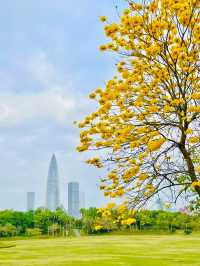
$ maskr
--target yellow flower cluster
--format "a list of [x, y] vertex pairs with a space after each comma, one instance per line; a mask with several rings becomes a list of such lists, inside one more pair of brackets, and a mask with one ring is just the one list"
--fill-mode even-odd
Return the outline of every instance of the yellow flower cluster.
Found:
[[99, 158], [95, 157], [96, 158], [91, 158], [86, 161], [86, 163], [96, 166], [98, 168], [102, 168], [103, 166], [102, 162], [101, 161]]
[[99, 214], [100, 214], [103, 219], [103, 221], [99, 220], [95, 227], [95, 230], [99, 230], [103, 228], [103, 223], [106, 219], [107, 223], [108, 223], [109, 220], [112, 224], [121, 225], [129, 225], [127, 226], [133, 225], [136, 221], [135, 217], [134, 219], [135, 213], [135, 211], [128, 208], [126, 204], [127, 203], [120, 204], [122, 205], [117, 205], [114, 203], [108, 203], [108, 205], [106, 207], [97, 209]]
[[193, 136], [194, 137], [190, 137], [188, 140], [188, 142], [194, 144], [194, 143], [198, 143], [200, 141], [199, 137]]
[[96, 225], [95, 228], [96, 231], [98, 231], [102, 229], [104, 227], [100, 225]]
[[125, 220], [122, 220], [122, 225], [131, 225], [135, 223], [136, 221], [137, 220], [133, 218], [129, 218]]
[[[92, 149], [98, 150], [103, 149], [105, 157], [103, 161], [105, 166], [111, 170], [103, 180], [101, 186], [105, 195], [113, 198], [122, 196], [127, 193], [142, 196], [148, 198], [153, 195], [159, 184], [163, 173], [171, 172], [181, 167], [187, 172], [187, 160], [183, 157], [199, 150], [200, 135], [198, 129], [198, 123], [200, 116], [200, 80], [199, 76], [200, 24], [199, 12], [200, 0], [151, 0], [140, 4], [130, 1], [130, 5], [123, 12], [118, 23], [108, 22], [107, 18], [103, 16], [99, 19], [105, 23], [105, 34], [110, 39], [109, 43], [101, 46], [100, 50], [118, 51], [122, 56], [117, 65], [118, 74], [106, 83], [105, 88], [97, 88], [88, 96], [97, 102], [99, 106], [97, 110], [86, 117], [79, 125], [81, 129], [79, 151], [84, 151]], [[91, 158], [87, 162], [102, 168], [102, 162], [97, 158]], [[168, 169], [177, 163], [179, 165], [173, 169]], [[173, 154], [180, 158], [178, 163]]]
[[165, 139], [164, 138], [160, 138], [160, 139], [153, 140], [148, 143], [148, 147], [149, 151], [151, 151], [152, 152], [157, 150], [160, 149], [160, 148], [163, 144], [165, 141]]
[[193, 189], [194, 188], [199, 187], [200, 189], [200, 180], [196, 181], [195, 180], [192, 184]]

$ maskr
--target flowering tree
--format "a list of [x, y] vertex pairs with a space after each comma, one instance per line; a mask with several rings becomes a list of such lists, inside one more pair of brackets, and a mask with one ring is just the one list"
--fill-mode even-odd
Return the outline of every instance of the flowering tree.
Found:
[[131, 227], [136, 222], [135, 215], [135, 211], [131, 210], [128, 209], [126, 205], [122, 204], [117, 206], [117, 205], [113, 203], [109, 203], [106, 207], [97, 209], [100, 216], [96, 221], [95, 231], [96, 229], [96, 231], [104, 229], [108, 229], [112, 230], [115, 229], [119, 229], [123, 226], [128, 227], [126, 226]]
[[104, 158], [90, 158], [87, 163], [100, 167], [107, 167], [109, 171], [108, 175], [102, 179], [101, 189], [103, 189], [105, 195], [113, 198], [128, 195], [130, 204], [140, 206], [145, 203], [157, 193], [167, 191], [167, 195], [171, 195], [174, 202], [183, 193], [191, 193], [200, 196], [200, 162], [198, 158], [200, 150], [200, 52], [200, 0], [154, 0], [152, 1], [144, 1], [140, 4], [128, 0], [128, 7], [121, 16], [118, 23], [109, 23], [106, 17], [101, 17], [101, 21], [105, 23], [105, 33], [111, 41], [100, 47], [101, 51], [107, 50], [118, 54], [117, 75], [106, 83], [105, 89], [98, 88], [90, 94], [90, 98], [98, 102], [99, 108], [84, 119], [79, 125], [82, 130], [80, 137], [81, 143], [77, 150], [81, 151], [103, 149]]

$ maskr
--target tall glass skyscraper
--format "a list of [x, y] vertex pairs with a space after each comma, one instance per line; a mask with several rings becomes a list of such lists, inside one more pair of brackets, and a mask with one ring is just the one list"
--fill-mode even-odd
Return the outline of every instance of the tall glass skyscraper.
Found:
[[33, 210], [34, 210], [35, 206], [35, 192], [27, 192], [27, 209], [28, 211]]
[[79, 183], [77, 182], [71, 182], [69, 183], [68, 184], [68, 211], [69, 215], [76, 217], [79, 217], [80, 215], [80, 211], [79, 194]]
[[46, 201], [46, 207], [50, 210], [55, 211], [59, 206], [59, 179], [57, 161], [55, 155], [53, 155], [51, 159], [48, 174], [47, 184]]

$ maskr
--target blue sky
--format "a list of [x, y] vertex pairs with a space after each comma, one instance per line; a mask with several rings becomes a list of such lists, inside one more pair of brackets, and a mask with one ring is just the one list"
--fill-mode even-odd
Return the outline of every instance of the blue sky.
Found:
[[66, 207], [66, 183], [70, 181], [80, 181], [81, 189], [86, 195], [86, 202], [88, 206], [99, 206], [104, 204], [105, 200], [97, 188], [99, 172], [84, 164], [85, 155], [78, 154], [74, 151], [78, 141], [78, 131], [73, 124], [73, 120], [78, 120], [95, 108], [88, 100], [87, 95], [92, 89], [102, 85], [114, 74], [114, 63], [116, 59], [112, 54], [103, 54], [98, 51], [98, 46], [106, 41], [103, 32], [102, 24], [97, 20], [100, 15], [106, 15], [115, 20], [118, 18], [114, 7], [117, 3], [121, 9], [124, 1], [118, 0], [103, 0], [99, 1], [85, 0], [72, 1], [60, 0], [55, 1], [49, 0], [34, 0], [25, 1], [9, 0], [2, 3], [0, 14], [0, 48], [1, 52], [0, 59], [0, 121], [0, 209], [11, 208], [22, 210], [26, 208], [26, 191], [36, 191], [37, 207], [45, 204], [46, 181], [49, 161], [52, 153], [56, 153], [60, 172], [61, 198], [62, 202]]

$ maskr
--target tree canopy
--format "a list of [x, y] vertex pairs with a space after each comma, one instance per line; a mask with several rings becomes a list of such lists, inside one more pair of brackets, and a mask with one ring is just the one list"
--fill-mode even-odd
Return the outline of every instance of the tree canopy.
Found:
[[200, 43], [200, 0], [153, 0], [140, 2], [128, 1], [128, 6], [119, 17], [119, 21], [115, 23], [110, 22], [105, 16], [100, 18], [105, 25], [104, 29], [106, 35], [110, 40], [107, 44], [99, 46], [101, 51], [110, 51], [118, 55], [117, 74], [107, 82], [105, 88], [97, 88], [89, 96], [98, 103], [98, 108], [84, 119], [78, 126], [82, 129], [80, 135], [81, 145], [77, 148], [80, 152], [90, 150], [104, 150], [100, 157], [91, 158], [86, 162], [99, 168], [106, 167], [109, 171], [107, 176], [101, 179], [101, 188], [106, 196], [113, 198], [127, 195], [132, 206], [141, 206], [156, 194], [165, 191], [172, 201], [176, 201], [181, 194], [200, 196], [200, 162], [199, 158], [200, 146], [200, 59], [199, 55]]

